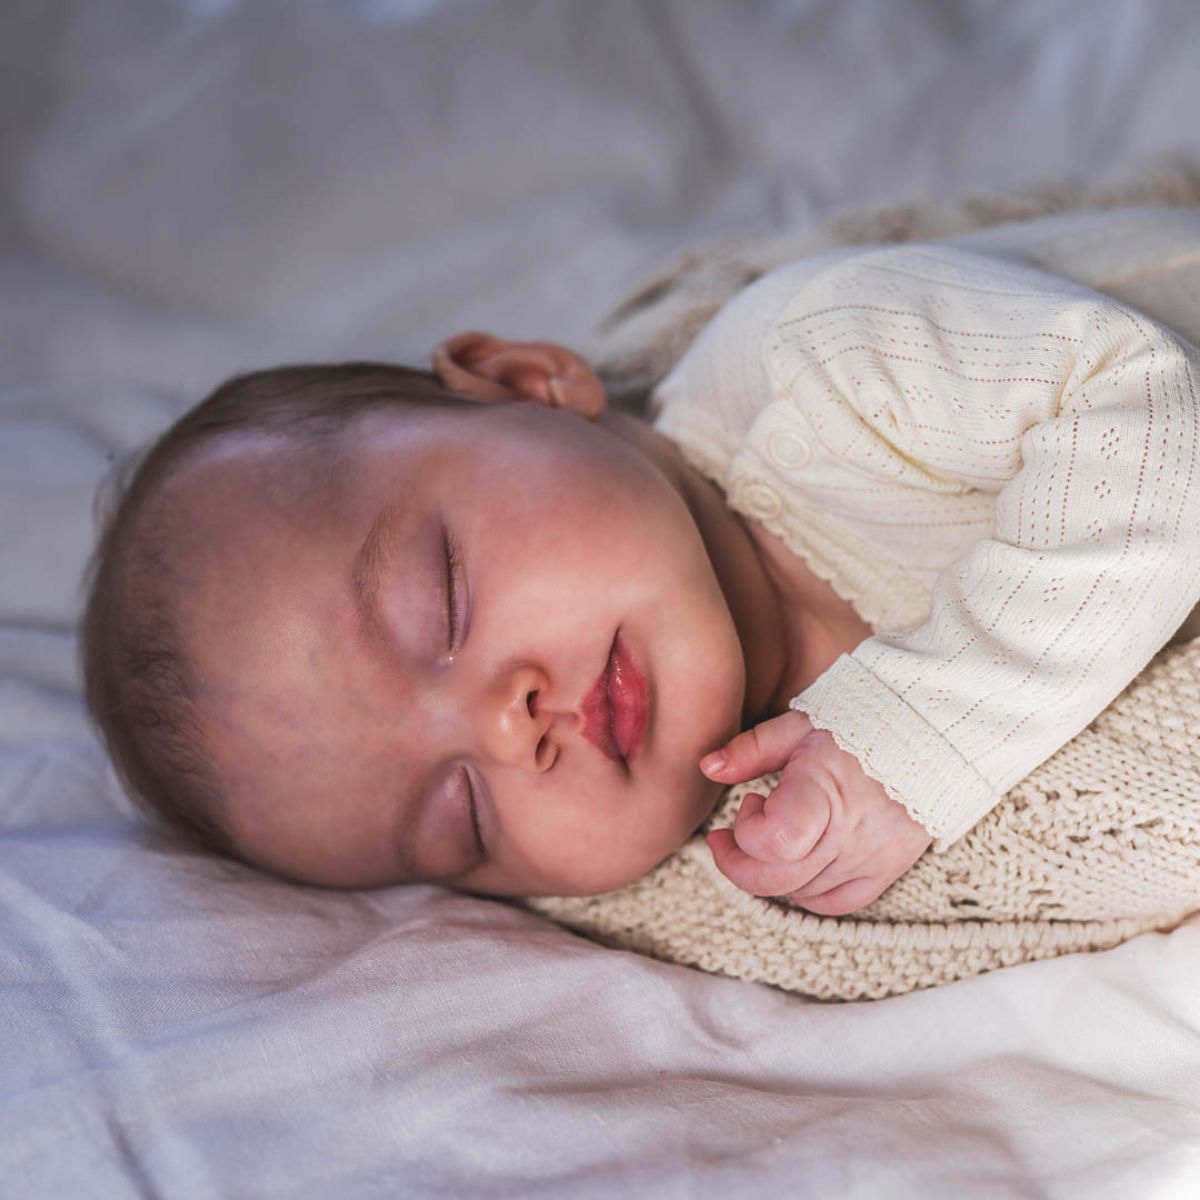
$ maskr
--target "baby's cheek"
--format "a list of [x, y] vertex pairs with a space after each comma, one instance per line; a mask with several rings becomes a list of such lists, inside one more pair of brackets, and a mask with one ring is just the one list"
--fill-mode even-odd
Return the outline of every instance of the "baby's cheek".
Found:
[[691, 837], [708, 819], [725, 794], [726, 788], [724, 784], [707, 779], [697, 770], [692, 786], [688, 809], [681, 815], [681, 822], [686, 831], [683, 841]]

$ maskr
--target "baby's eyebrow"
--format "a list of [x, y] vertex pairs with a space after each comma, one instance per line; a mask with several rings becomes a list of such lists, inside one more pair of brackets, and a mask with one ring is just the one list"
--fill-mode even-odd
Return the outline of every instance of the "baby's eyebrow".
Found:
[[385, 505], [376, 515], [352, 563], [350, 581], [358, 629], [361, 637], [371, 646], [388, 645], [388, 640], [379, 609], [379, 596], [385, 561], [385, 550], [390, 540], [395, 536], [399, 515], [394, 506]]

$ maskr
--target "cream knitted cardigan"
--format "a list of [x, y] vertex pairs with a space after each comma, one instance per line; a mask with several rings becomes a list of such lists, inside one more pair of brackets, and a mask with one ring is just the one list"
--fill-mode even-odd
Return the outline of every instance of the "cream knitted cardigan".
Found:
[[[1145, 930], [1171, 928], [1200, 904], [1200, 643], [1190, 642], [1164, 652], [1086, 729], [1017, 785], [960, 840], [924, 857], [875, 903], [847, 918], [824, 918], [742, 893], [716, 872], [701, 834], [634, 885], [605, 897], [533, 900], [533, 907], [601, 940], [723, 973], [765, 981], [825, 1000], [886, 996], [1004, 965], [1071, 951], [1108, 947]], [[771, 777], [732, 789], [705, 829], [730, 823], [745, 792], [773, 785]], [[1025, 260], [1053, 267], [1054, 222], [1050, 222], [1045, 254]], [[762, 270], [774, 264], [759, 252]]]

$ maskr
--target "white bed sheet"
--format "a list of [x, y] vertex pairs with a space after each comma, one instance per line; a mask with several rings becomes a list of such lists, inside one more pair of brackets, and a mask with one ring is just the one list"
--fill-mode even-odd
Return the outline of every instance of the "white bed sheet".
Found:
[[82, 715], [74, 659], [78, 577], [92, 536], [91, 495], [112, 456], [143, 442], [228, 373], [273, 362], [375, 356], [422, 363], [434, 340], [463, 327], [586, 345], [599, 317], [681, 246], [731, 232], [802, 232], [850, 206], [947, 197], [1050, 179], [1121, 183], [1180, 153], [1200, 159], [1200, 11], [1184, 0], [807, 2], [435, 0], [48, 0], [0, 9], [0, 1197], [668, 1196], [1189, 1197], [1200, 1193], [1200, 921], [1108, 951], [1015, 968], [892, 1000], [831, 1006], [597, 947], [515, 908], [415, 886], [350, 896], [282, 885], [235, 866], [185, 854], [136, 823]]

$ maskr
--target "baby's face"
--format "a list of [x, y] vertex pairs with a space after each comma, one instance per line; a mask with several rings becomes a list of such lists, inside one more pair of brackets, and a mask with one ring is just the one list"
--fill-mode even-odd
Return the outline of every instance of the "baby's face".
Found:
[[[350, 426], [332, 478], [310, 469], [287, 443], [246, 437], [218, 448], [179, 472], [169, 491], [189, 517], [189, 587], [180, 607], [186, 647], [201, 680], [205, 736], [229, 795], [223, 820], [248, 860], [301, 881], [353, 888], [424, 878], [488, 894], [593, 894], [624, 885], [679, 847], [711, 810], [720, 789], [698, 772], [698, 760], [739, 728], [746, 675], [738, 635], [699, 531], [674, 481], [628, 440], [632, 419], [609, 413], [596, 422], [535, 404], [497, 404], [473, 409], [367, 413]], [[614, 650], [633, 695], [632, 709], [617, 712], [611, 740], [604, 677]], [[644, 726], [626, 764], [617, 749], [636, 733], [638, 676], [644, 681]]]

